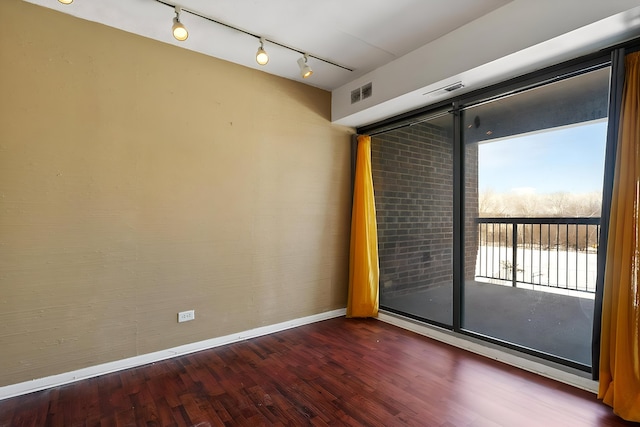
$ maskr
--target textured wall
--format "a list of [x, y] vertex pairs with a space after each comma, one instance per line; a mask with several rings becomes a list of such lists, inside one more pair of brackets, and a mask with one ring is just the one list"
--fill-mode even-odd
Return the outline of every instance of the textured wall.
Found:
[[[380, 282], [383, 304], [384, 298], [441, 285], [451, 286], [453, 278], [453, 143], [452, 128], [423, 123], [376, 135], [372, 140], [372, 170], [374, 182], [379, 233]], [[473, 280], [477, 253], [475, 218], [478, 214], [477, 157], [477, 143], [465, 149], [465, 219], [465, 278]]]
[[464, 258], [465, 267], [464, 276], [465, 280], [474, 280], [478, 253], [478, 227], [475, 222], [475, 218], [479, 217], [479, 200], [478, 177], [479, 160], [477, 143], [465, 143], [465, 164], [464, 168], [465, 180], [464, 184], [465, 198], [464, 213], [465, 219], [464, 242], [465, 247]]
[[423, 123], [375, 136], [372, 141], [372, 163], [379, 233], [380, 281], [382, 295], [392, 295], [452, 283], [453, 205], [453, 146], [451, 132], [427, 123]]
[[[0, 386], [116, 360], [339, 308], [346, 305], [350, 203], [350, 129], [330, 125], [330, 93], [14, 0], [2, 0], [0, 8], [0, 184]], [[177, 324], [176, 312], [195, 308], [196, 321]]]

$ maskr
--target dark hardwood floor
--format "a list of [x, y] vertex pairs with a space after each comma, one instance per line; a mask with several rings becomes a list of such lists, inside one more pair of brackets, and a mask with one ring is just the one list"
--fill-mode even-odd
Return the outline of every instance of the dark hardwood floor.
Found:
[[0, 401], [0, 426], [272, 426], [325, 426], [329, 425], [368, 426], [544, 426], [623, 426], [632, 425], [621, 420], [591, 394], [463, 351], [378, 321], [339, 318], [321, 322], [250, 340], [11, 399]]

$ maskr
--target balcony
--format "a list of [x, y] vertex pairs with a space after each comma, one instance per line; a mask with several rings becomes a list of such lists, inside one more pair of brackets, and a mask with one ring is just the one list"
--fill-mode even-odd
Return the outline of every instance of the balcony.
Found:
[[595, 293], [597, 270], [597, 252], [599, 243], [600, 225], [600, 217], [574, 218], [554, 217], [550, 218], [476, 218], [477, 230], [476, 239], [479, 243], [476, 265], [476, 278], [493, 283], [502, 284], [507, 281], [515, 287], [573, 292], [589, 294]]
[[[478, 333], [563, 358], [587, 366], [591, 366], [591, 343], [600, 223], [600, 218], [475, 218], [476, 236], [467, 236], [467, 250], [476, 251], [475, 277], [465, 280], [464, 296], [466, 303], [464, 313], [464, 328]], [[385, 297], [381, 304], [396, 311], [446, 324], [452, 323], [452, 286], [447, 284]]]

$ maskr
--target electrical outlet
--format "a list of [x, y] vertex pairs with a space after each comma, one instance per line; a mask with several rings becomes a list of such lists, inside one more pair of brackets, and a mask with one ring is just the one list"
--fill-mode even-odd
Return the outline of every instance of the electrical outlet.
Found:
[[187, 311], [179, 312], [178, 315], [178, 323], [190, 321], [195, 319], [195, 310], [189, 310]]

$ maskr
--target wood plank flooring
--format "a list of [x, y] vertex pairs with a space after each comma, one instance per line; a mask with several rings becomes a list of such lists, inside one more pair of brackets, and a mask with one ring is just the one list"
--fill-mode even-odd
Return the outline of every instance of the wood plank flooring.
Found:
[[483, 358], [375, 320], [361, 320], [338, 318], [246, 341], [15, 398], [0, 401], [0, 426], [375, 426], [509, 427], [545, 426], [633, 426], [618, 418], [592, 394]]

